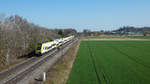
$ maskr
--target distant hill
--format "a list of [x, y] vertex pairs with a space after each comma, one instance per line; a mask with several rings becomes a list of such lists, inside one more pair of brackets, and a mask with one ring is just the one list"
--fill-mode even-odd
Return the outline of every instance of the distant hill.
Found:
[[127, 27], [122, 27], [116, 30], [112, 31], [113, 33], [122, 34], [144, 34], [146, 32], [150, 32], [150, 27], [135, 27], [125, 26]]

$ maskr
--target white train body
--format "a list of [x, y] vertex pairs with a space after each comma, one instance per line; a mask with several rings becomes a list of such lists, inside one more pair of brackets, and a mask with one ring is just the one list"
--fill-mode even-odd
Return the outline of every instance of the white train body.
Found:
[[43, 54], [48, 52], [54, 49], [59, 47], [64, 44], [70, 41], [74, 38], [74, 36], [70, 36], [68, 37], [57, 39], [56, 39], [53, 41], [43, 43], [39, 43], [36, 48], [35, 53], [38, 54]]

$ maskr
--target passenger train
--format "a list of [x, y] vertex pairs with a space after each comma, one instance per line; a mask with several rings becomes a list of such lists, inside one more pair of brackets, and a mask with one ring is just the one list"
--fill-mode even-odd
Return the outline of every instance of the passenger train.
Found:
[[62, 45], [68, 42], [74, 38], [74, 36], [70, 36], [68, 37], [63, 38], [52, 40], [54, 41], [50, 41], [42, 43], [38, 43], [36, 47], [35, 54], [39, 55], [43, 55], [43, 54], [48, 52], [56, 48], [58, 48]]

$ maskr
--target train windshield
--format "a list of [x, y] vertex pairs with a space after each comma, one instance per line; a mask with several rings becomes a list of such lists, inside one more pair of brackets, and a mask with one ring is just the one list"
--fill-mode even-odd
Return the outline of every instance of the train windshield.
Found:
[[38, 43], [38, 45], [42, 45], [42, 43]]
[[40, 50], [41, 48], [42, 47], [37, 47], [37, 50]]

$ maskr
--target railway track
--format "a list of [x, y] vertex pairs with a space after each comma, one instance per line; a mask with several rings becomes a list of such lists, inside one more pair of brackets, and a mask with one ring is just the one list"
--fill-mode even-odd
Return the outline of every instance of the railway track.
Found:
[[[62, 46], [61, 46], [59, 50], [57, 49], [55, 49], [48, 53], [43, 56], [39, 57], [34, 57], [24, 62], [19, 64], [16, 66], [2, 72], [0, 72], [0, 84], [27, 84], [27, 80], [26, 83], [22, 83], [24, 82], [20, 81], [26, 78], [29, 78], [31, 77], [33, 80], [33, 78], [32, 76], [29, 75], [33, 75], [31, 74], [35, 73], [36, 69], [37, 69], [43, 65], [44, 65], [48, 60], [51, 66], [52, 66], [55, 61], [56, 63], [56, 61], [60, 56], [61, 58], [62, 52], [63, 50], [64, 52], [62, 53], [65, 53], [69, 47], [70, 46], [75, 42], [78, 40], [76, 39], [73, 41], [71, 41]], [[28, 77], [26, 76], [30, 76], [30, 77]], [[29, 80], [31, 79], [27, 79]]]

